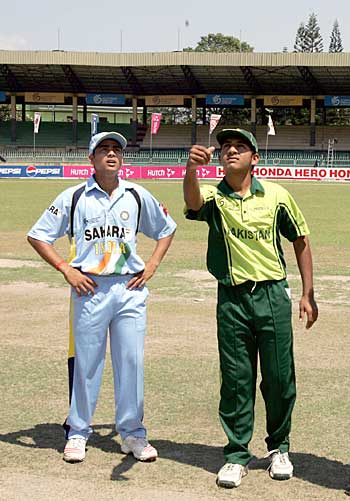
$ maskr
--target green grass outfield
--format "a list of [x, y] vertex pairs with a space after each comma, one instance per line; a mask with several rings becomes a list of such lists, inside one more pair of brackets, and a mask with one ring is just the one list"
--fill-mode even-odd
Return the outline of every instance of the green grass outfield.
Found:
[[[320, 318], [311, 331], [307, 333], [296, 317], [300, 285], [291, 244], [285, 244], [293, 301], [298, 398], [293, 418], [292, 456], [295, 466], [295, 477], [287, 482], [274, 482], [267, 476], [264, 455], [265, 422], [263, 404], [258, 392], [256, 411], [256, 425], [251, 447], [256, 458], [238, 491], [217, 490], [214, 475], [223, 463], [222, 448], [226, 441], [217, 417], [219, 377], [215, 331], [216, 283], [205, 270], [206, 224], [184, 220], [181, 183], [151, 181], [141, 183], [164, 203], [178, 224], [177, 234], [168, 255], [149, 285], [148, 332], [145, 351], [145, 420], [150, 440], [159, 448], [160, 458], [155, 464], [142, 464], [120, 454], [120, 439], [113, 432], [113, 390], [111, 365], [107, 356], [103, 385], [94, 420], [95, 433], [90, 440], [86, 462], [76, 465], [65, 464], [61, 459], [64, 441], [60, 426], [67, 413], [67, 393], [66, 368], [69, 292], [61, 274], [42, 262], [26, 242], [26, 232], [59, 192], [75, 183], [64, 180], [8, 180], [0, 179], [0, 235], [0, 316], [2, 323], [0, 378], [2, 397], [0, 409], [0, 499], [69, 499], [202, 500], [223, 499], [264, 500], [345, 499], [344, 488], [350, 481], [350, 446], [348, 436], [350, 421], [350, 333], [350, 185], [300, 182], [281, 183], [294, 195], [310, 226], [314, 263], [316, 297], [319, 304]], [[151, 251], [154, 244], [140, 235], [139, 252], [146, 257]], [[57, 245], [64, 256], [68, 253], [68, 243], [63, 239]]]
[[[337, 275], [350, 274], [350, 184], [338, 183], [285, 182], [281, 184], [293, 194], [307, 219], [311, 232], [311, 239], [315, 260], [315, 272], [319, 274], [333, 273]], [[26, 233], [42, 212], [62, 190], [79, 182], [64, 180], [9, 180], [1, 179], [0, 184], [1, 205], [0, 210], [0, 227], [1, 235], [0, 258], [40, 260], [25, 242]], [[182, 251], [163, 266], [172, 266], [176, 269], [197, 269], [206, 267], [203, 256], [194, 251], [193, 244], [205, 249], [207, 229], [205, 224], [187, 221], [183, 218], [183, 203], [181, 182], [148, 181], [142, 184], [164, 203], [179, 225], [174, 245]], [[290, 271], [296, 272], [293, 259], [290, 263]], [[68, 249], [61, 239], [59, 248]], [[286, 253], [289, 255], [288, 249], [289, 245], [287, 241]], [[45, 279], [46, 270], [42, 276]]]

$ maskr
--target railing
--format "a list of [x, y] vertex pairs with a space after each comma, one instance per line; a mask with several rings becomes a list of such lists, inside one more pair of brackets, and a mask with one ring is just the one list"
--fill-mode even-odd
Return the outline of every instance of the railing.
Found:
[[[11, 164], [20, 163], [26, 164], [30, 163], [37, 164], [55, 165], [66, 164], [88, 164], [88, 150], [83, 149], [71, 151], [43, 149], [36, 151], [35, 158], [32, 151], [5, 149], [0, 151], [0, 163], [1, 157]], [[275, 151], [268, 151], [267, 162], [263, 153], [260, 160], [260, 165], [291, 166], [301, 166], [327, 167], [327, 159], [325, 155], [319, 152], [312, 151], [308, 152], [288, 151]], [[184, 165], [188, 157], [188, 149], [177, 149], [175, 150], [163, 150], [153, 151], [151, 156], [149, 150], [131, 151], [124, 152], [124, 164], [146, 165], [149, 164], [162, 165]], [[341, 167], [350, 165], [350, 152], [335, 152], [333, 162], [333, 166]], [[219, 165], [219, 155], [217, 150], [212, 158], [212, 164]]]

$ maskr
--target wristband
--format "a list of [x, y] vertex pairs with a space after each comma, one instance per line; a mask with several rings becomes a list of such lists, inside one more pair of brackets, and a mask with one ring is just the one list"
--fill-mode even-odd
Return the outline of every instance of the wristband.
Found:
[[55, 266], [56, 270], [59, 271], [60, 271], [60, 267], [64, 262], [65, 264], [65, 260], [63, 258], [62, 260], [58, 262]]

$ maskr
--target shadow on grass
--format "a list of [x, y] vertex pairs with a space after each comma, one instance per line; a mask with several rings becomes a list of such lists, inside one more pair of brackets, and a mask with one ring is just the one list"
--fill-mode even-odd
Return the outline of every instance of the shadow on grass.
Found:
[[[58, 452], [63, 452], [65, 441], [64, 430], [62, 425], [55, 423], [42, 423], [37, 425], [33, 428], [25, 429], [5, 434], [0, 434], [0, 442], [4, 442], [29, 448], [33, 448], [52, 449]], [[93, 425], [94, 432], [88, 441], [88, 445], [99, 448], [105, 452], [110, 452], [121, 453], [120, 445], [113, 438], [116, 434], [114, 425], [107, 424], [105, 425]], [[103, 434], [98, 432], [103, 430]]]
[[[289, 454], [294, 465], [294, 476], [307, 482], [329, 489], [344, 490], [350, 481], [350, 465], [309, 453], [296, 453]], [[193, 443], [181, 443], [168, 440], [152, 440], [152, 444], [158, 449], [160, 457], [174, 462], [195, 467], [216, 474], [223, 463], [223, 451], [222, 447]], [[63, 429], [61, 425], [56, 423], [43, 423], [31, 428], [0, 435], [0, 442], [3, 442], [29, 448], [53, 449], [58, 452], [62, 452], [65, 444]], [[94, 431], [89, 440], [88, 444], [105, 452], [122, 455], [120, 445], [115, 439], [116, 433], [113, 425], [107, 424], [105, 425], [94, 425]], [[123, 475], [132, 468], [136, 461], [131, 455], [125, 456], [123, 454], [119, 464], [112, 469], [111, 480], [116, 481], [124, 481], [129, 480]], [[250, 471], [265, 469], [269, 466], [268, 460], [254, 458], [249, 465]]]
[[[342, 490], [346, 489], [350, 482], [350, 465], [344, 464], [339, 461], [333, 460], [308, 453], [291, 453], [290, 457], [294, 465], [294, 477], [316, 485], [330, 489], [338, 490]], [[158, 449], [161, 458], [203, 469], [211, 473], [216, 474], [219, 469], [223, 464], [223, 455], [222, 448], [207, 445], [191, 443], [178, 443], [166, 440], [152, 440], [152, 444]], [[111, 477], [112, 480], [128, 480], [123, 475], [137, 462], [129, 456], [124, 458], [113, 470]], [[254, 457], [249, 465], [250, 471], [259, 470], [268, 470], [269, 459], [259, 459]]]
[[[321, 457], [310, 453], [296, 453], [290, 453], [290, 458], [294, 466], [294, 477], [316, 485], [330, 489], [343, 490], [348, 486], [350, 479], [350, 465], [336, 460], [332, 460], [325, 457]], [[256, 470], [263, 469], [267, 470], [269, 463], [267, 459], [253, 459], [249, 466], [250, 470]]]
[[344, 489], [349, 484], [350, 478], [350, 465], [339, 461], [333, 460], [307, 453], [291, 453], [291, 458], [297, 470], [296, 475], [299, 478], [308, 482], [331, 489]]
[[[152, 440], [152, 444], [158, 451], [160, 457], [174, 462], [192, 466], [216, 474], [218, 470], [224, 463], [223, 452], [223, 448], [214, 446], [192, 443], [180, 443], [168, 440]], [[123, 476], [137, 461], [129, 455], [124, 457], [120, 463], [114, 468], [110, 479], [118, 481], [127, 479]]]
[[61, 451], [64, 445], [64, 440], [63, 429], [61, 425], [54, 423], [44, 423], [36, 425], [34, 428], [25, 429], [0, 435], [0, 441], [28, 448], [52, 449], [57, 451]]

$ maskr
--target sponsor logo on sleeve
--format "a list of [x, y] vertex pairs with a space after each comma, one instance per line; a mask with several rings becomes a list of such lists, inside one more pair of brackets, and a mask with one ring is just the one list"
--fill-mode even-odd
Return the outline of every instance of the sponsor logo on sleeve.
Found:
[[51, 206], [47, 209], [51, 214], [52, 214], [58, 217], [60, 217], [62, 215], [62, 211], [58, 208], [53, 205]]

